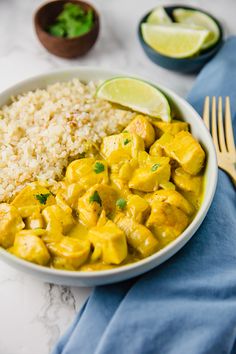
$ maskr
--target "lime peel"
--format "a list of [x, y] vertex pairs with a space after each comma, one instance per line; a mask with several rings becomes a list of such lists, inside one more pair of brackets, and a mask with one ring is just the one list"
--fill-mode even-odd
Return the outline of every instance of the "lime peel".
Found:
[[134, 78], [128, 77], [115, 77], [104, 82], [97, 90], [97, 97], [104, 99], [131, 109], [138, 112], [151, 116], [155, 118], [159, 118], [164, 121], [169, 122], [171, 119], [171, 112], [169, 103], [166, 97], [159, 89], [145, 81]]
[[194, 24], [202, 27], [208, 30], [209, 30], [209, 34], [202, 46], [202, 49], [206, 49], [214, 45], [218, 40], [220, 36], [220, 32], [219, 27], [213, 18], [212, 18], [206, 14], [200, 11], [192, 10], [182, 8], [178, 8], [173, 11], [173, 16], [175, 20], [179, 23], [189, 25]]
[[152, 11], [148, 17], [146, 22], [152, 24], [168, 24], [172, 23], [172, 21], [170, 17], [168, 15], [163, 7], [158, 7]]
[[206, 39], [209, 34], [209, 31], [196, 26], [192, 27], [184, 25], [177, 24], [165, 25], [154, 25], [146, 23], [143, 23], [141, 28], [142, 30], [142, 35], [144, 40], [148, 45], [161, 54], [171, 57], [176, 58], [187, 58], [192, 56], [196, 54], [201, 50], [202, 46]]

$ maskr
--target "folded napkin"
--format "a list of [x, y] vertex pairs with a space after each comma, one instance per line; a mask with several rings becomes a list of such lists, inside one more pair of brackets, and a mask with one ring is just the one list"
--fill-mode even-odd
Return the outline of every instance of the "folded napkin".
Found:
[[[138, 278], [125, 282], [96, 288], [77, 316], [73, 324], [54, 349], [53, 354], [230, 354], [236, 353], [236, 198], [233, 186], [227, 175], [219, 170], [219, 179], [216, 194], [210, 210], [198, 231], [186, 246], [173, 257], [162, 265]], [[230, 96], [232, 105], [232, 115], [236, 124], [236, 37], [231, 37], [225, 43], [221, 50], [211, 62], [207, 64], [198, 77], [188, 100], [201, 115], [205, 95], [215, 95]]]

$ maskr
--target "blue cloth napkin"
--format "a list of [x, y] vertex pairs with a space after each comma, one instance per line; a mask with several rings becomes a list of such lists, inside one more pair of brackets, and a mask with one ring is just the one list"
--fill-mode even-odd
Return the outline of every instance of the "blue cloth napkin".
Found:
[[[199, 230], [187, 245], [177, 254], [161, 266], [140, 277], [133, 280], [108, 286], [96, 288], [79, 313], [72, 325], [55, 347], [53, 354], [231, 354], [236, 353], [236, 198], [233, 186], [227, 175], [219, 170], [219, 179], [215, 198], [208, 214]], [[225, 43], [221, 50], [211, 62], [207, 64], [198, 77], [188, 99], [198, 112], [202, 113], [204, 97], [208, 95], [229, 95], [231, 98], [234, 127], [236, 122], [236, 38], [231, 37]]]

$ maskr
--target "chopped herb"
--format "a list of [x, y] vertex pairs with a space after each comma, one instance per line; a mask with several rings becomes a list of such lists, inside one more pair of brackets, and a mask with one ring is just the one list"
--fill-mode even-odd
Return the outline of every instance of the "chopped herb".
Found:
[[35, 195], [35, 197], [40, 203], [41, 204], [45, 205], [49, 196], [52, 194], [50, 193], [46, 193], [48, 194], [39, 194]]
[[86, 11], [79, 5], [71, 3], [66, 3], [63, 8], [62, 12], [58, 15], [54, 23], [48, 28], [48, 32], [52, 35], [58, 37], [72, 38], [75, 37], [80, 36], [88, 32], [92, 28], [94, 20], [94, 15], [92, 10], [90, 9]]
[[51, 26], [50, 27], [50, 34], [56, 37], [64, 37], [65, 33], [65, 29], [64, 26], [63, 26], [60, 24], [55, 24]]
[[105, 169], [105, 168], [104, 164], [100, 163], [101, 162], [96, 162], [93, 169], [96, 174], [102, 173]]
[[123, 133], [128, 133], [128, 131], [126, 130], [124, 130]]
[[125, 199], [121, 198], [117, 200], [116, 205], [119, 209], [123, 210], [126, 206], [127, 205], [127, 201]]
[[127, 145], [130, 141], [130, 140], [126, 138], [124, 141], [124, 145]]
[[102, 201], [97, 191], [93, 191], [95, 192], [90, 196], [89, 201], [91, 203], [95, 202], [99, 204], [100, 206], [102, 205]]
[[159, 165], [161, 164], [157, 163], [155, 164], [151, 167], [151, 171], [154, 172], [161, 166]]
[[58, 19], [58, 20], [62, 21], [66, 21], [72, 17], [76, 17], [83, 16], [84, 14], [84, 10], [79, 6], [75, 4], [71, 3], [66, 3], [64, 6], [64, 7], [63, 11], [59, 14]]

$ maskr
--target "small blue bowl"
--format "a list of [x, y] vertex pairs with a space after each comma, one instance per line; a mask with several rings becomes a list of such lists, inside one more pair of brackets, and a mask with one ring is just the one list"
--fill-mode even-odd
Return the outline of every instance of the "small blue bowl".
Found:
[[215, 21], [219, 28], [220, 32], [220, 36], [217, 42], [211, 47], [201, 52], [198, 56], [194, 57], [181, 59], [168, 57], [157, 52], [144, 41], [141, 30], [141, 25], [146, 22], [148, 17], [153, 10], [148, 13], [143, 17], [139, 23], [138, 28], [138, 34], [140, 42], [144, 51], [149, 58], [156, 64], [167, 69], [184, 73], [195, 73], [199, 71], [218, 51], [222, 45], [223, 41], [223, 31], [222, 27], [218, 21], [213, 16], [206, 12], [196, 8], [185, 6], [179, 5], [174, 6], [169, 6], [163, 7], [169, 16], [173, 19], [172, 15], [173, 11], [177, 8], [182, 8], [197, 11], [201, 11], [209, 16]]

